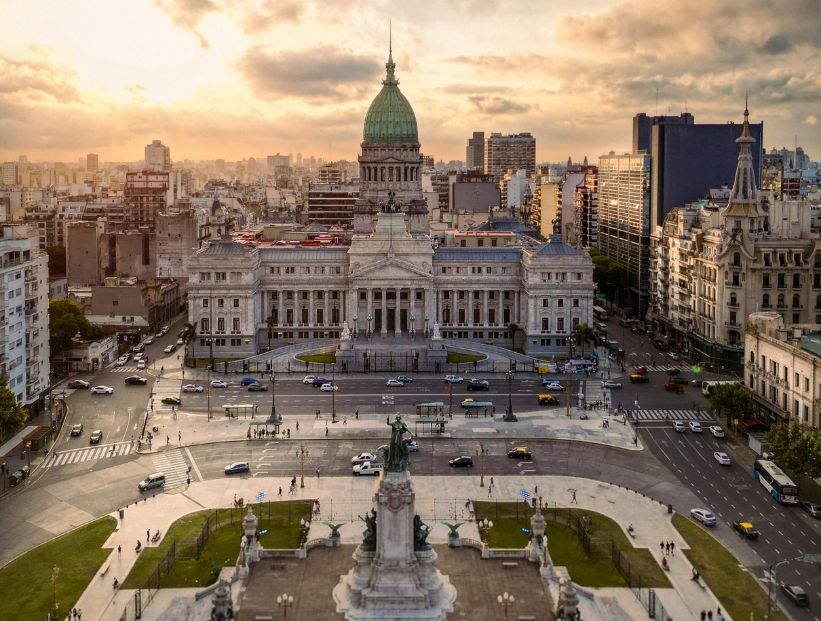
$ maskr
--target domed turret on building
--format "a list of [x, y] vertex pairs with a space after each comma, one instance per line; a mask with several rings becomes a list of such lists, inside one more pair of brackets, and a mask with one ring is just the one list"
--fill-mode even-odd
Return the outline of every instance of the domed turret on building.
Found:
[[408, 100], [401, 92], [398, 87], [399, 82], [395, 77], [395, 64], [390, 53], [386, 64], [387, 74], [382, 83], [383, 87], [369, 107], [365, 120], [362, 146], [375, 146], [398, 145], [419, 146], [418, 132], [415, 114]]

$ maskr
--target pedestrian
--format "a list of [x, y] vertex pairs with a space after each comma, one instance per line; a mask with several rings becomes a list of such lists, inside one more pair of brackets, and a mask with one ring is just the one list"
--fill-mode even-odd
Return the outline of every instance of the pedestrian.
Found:
[[320, 469], [318, 466], [316, 469], [316, 478], [320, 478]]
[[81, 620], [82, 616], [82, 610], [78, 608], [77, 615], [78, 620]]
[[118, 557], [121, 556], [121, 545], [118, 545], [117, 548], [118, 553]]
[[713, 614], [712, 610], [709, 610], [707, 613], [707, 617], [709, 621], [712, 621], [713, 619]]
[[287, 438], [290, 438], [291, 433], [290, 428], [287, 428]]
[[665, 551], [665, 545], [664, 541], [661, 541], [660, 544], [660, 550], [663, 555]]
[[182, 430], [178, 431], [178, 441], [182, 442], [181, 441], [181, 431]]
[[540, 494], [539, 499], [539, 507], [542, 508], [544, 506], [543, 503], [542, 497]]
[[148, 542], [150, 539], [150, 529], [148, 529], [146, 533], [146, 541]]
[[488, 497], [491, 497], [492, 493], [492, 485], [489, 485], [488, 488]]
[[706, 611], [702, 610], [700, 614], [700, 617], [701, 621], [705, 621], [706, 617]]
[[316, 410], [316, 414], [315, 418], [318, 419], [319, 419], [320, 415], [320, 410], [318, 409]]
[[257, 437], [257, 431], [255, 428], [253, 431], [253, 436], [255, 440]]
[[574, 489], [572, 492], [572, 496], [571, 503], [577, 504], [576, 492]]
[[283, 487], [279, 486], [278, 491], [278, 497], [281, 497], [282, 495], [282, 488]]
[[355, 419], [359, 419], [359, 415], [358, 408], [355, 412]]
[[347, 425], [347, 418], [345, 417], [343, 417], [343, 425]]
[[298, 420], [296, 423], [296, 431], [298, 432], [300, 427], [299, 422]]
[[327, 426], [326, 425], [325, 431], [325, 435], [328, 436], [329, 434], [329, 430]]
[[672, 540], [670, 543], [670, 547], [671, 555], [674, 555], [675, 549], [675, 544]]
[[668, 555], [670, 554], [670, 542], [667, 542], [665, 545], [665, 554]]
[[167, 435], [167, 445], [169, 445], [170, 441], [170, 436]]
[[534, 488], [534, 496], [538, 494], [538, 485], [535, 485]]
[[490, 482], [491, 488], [494, 484], [494, 480], [492, 476], [490, 479]]

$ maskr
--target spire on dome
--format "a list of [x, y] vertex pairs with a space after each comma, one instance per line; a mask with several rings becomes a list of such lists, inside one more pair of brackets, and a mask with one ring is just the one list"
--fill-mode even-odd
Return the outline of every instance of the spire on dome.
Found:
[[389, 85], [399, 84], [395, 77], [395, 64], [392, 57], [392, 23], [389, 22], [389, 56], [386, 65], [386, 77], [382, 84]]
[[741, 136], [735, 140], [740, 148], [737, 167], [727, 212], [728, 214], [758, 216], [758, 194], [753, 163], [752, 146], [756, 141], [750, 134], [749, 119], [749, 113], [746, 94], [745, 96], [744, 122]]

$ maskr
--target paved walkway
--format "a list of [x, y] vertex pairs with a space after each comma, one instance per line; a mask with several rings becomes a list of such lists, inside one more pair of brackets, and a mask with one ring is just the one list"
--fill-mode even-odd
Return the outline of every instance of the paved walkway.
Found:
[[[697, 619], [701, 610], [716, 609], [718, 603], [710, 591], [697, 585], [690, 579], [692, 567], [681, 552], [686, 544], [673, 527], [665, 506], [626, 489], [587, 479], [571, 477], [495, 476], [492, 498], [508, 500], [518, 499], [521, 488], [542, 496], [544, 504], [594, 511], [607, 515], [626, 528], [630, 522], [636, 526], [635, 546], [648, 548], [660, 563], [659, 541], [674, 541], [678, 554], [668, 558], [672, 569], [668, 575], [674, 588], [656, 591], [671, 618], [677, 621]], [[127, 508], [118, 528], [104, 545], [113, 550], [107, 561], [109, 569], [105, 577], [96, 576], [76, 604], [87, 620], [118, 619], [133, 591], [114, 592], [111, 585], [114, 577], [124, 580], [137, 557], [134, 548], [138, 540], [145, 544], [146, 530], [166, 532], [174, 521], [188, 513], [204, 509], [231, 506], [234, 494], [251, 499], [260, 491], [266, 492], [266, 499], [277, 499], [279, 488], [288, 489], [289, 480], [283, 477], [233, 479], [228, 486], [224, 480], [211, 480], [193, 484], [180, 494], [165, 493]], [[320, 500], [321, 514], [312, 521], [308, 538], [325, 537], [329, 531], [323, 521], [347, 522], [340, 530], [343, 543], [359, 543], [363, 527], [357, 517], [371, 508], [375, 482], [371, 478], [306, 478], [304, 489], [298, 489], [294, 497], [284, 493], [284, 498], [307, 498]], [[441, 521], [468, 519], [470, 515], [464, 504], [468, 498], [484, 500], [488, 498], [487, 488], [480, 488], [475, 477], [419, 477], [413, 479], [417, 501], [417, 512], [433, 526], [429, 542], [446, 543], [447, 529]], [[635, 598], [628, 589], [606, 589], [606, 597], [624, 601], [625, 610], [635, 610]], [[476, 522], [468, 522], [459, 531], [463, 537], [479, 539]], [[121, 555], [115, 550], [119, 544], [122, 548]]]

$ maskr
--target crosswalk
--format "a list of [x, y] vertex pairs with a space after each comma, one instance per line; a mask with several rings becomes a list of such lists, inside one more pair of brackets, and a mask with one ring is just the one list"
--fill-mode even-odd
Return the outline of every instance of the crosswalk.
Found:
[[703, 410], [668, 410], [646, 409], [641, 409], [635, 410], [630, 414], [639, 420], [648, 421], [671, 421], [682, 420], [709, 421], [709, 414]]
[[135, 446], [129, 442], [125, 442], [105, 445], [92, 446], [76, 449], [55, 452], [50, 455], [44, 463], [44, 467], [54, 467], [80, 463], [105, 458], [119, 457], [128, 455], [135, 451]]
[[160, 472], [164, 474], [166, 478], [165, 488], [167, 489], [187, 484], [188, 475], [188, 465], [182, 453], [179, 449], [174, 449], [152, 455], [152, 461], [156, 472]]
[[131, 374], [136, 373], [139, 371], [146, 372], [146, 369], [138, 370], [137, 366], [125, 366], [121, 367], [114, 367], [108, 370], [112, 373], [126, 373]]

